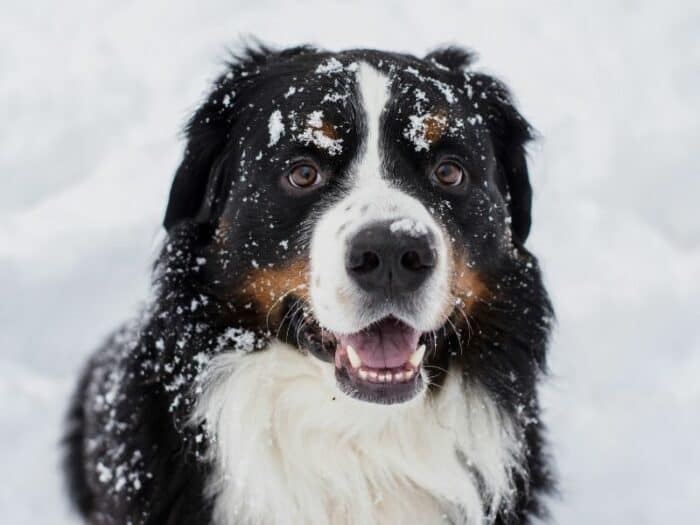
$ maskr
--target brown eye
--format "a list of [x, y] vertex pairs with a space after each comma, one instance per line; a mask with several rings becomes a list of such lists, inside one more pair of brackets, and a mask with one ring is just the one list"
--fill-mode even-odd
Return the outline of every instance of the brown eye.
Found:
[[434, 176], [440, 184], [447, 186], [456, 186], [460, 184], [464, 177], [464, 172], [463, 168], [454, 162], [447, 161], [442, 163], [434, 170]]
[[321, 178], [317, 168], [309, 164], [302, 164], [294, 167], [288, 174], [288, 179], [291, 185], [298, 188], [309, 188], [321, 182]]

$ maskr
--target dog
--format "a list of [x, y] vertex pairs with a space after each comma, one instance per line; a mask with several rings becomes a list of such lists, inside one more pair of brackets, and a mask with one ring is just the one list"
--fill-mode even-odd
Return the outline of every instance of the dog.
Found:
[[373, 50], [325, 51], [306, 46], [277, 51], [256, 43], [233, 56], [186, 127], [186, 148], [172, 185], [163, 223], [167, 234], [154, 267], [153, 291], [142, 312], [112, 335], [88, 363], [72, 400], [65, 440], [65, 468], [71, 500], [88, 524], [109, 524], [526, 524], [546, 513], [545, 499], [554, 484], [538, 406], [537, 385], [546, 372], [546, 351], [554, 314], [535, 258], [525, 247], [531, 224], [531, 192], [525, 151], [534, 133], [501, 81], [473, 69], [473, 53], [457, 47], [440, 48], [423, 58]]

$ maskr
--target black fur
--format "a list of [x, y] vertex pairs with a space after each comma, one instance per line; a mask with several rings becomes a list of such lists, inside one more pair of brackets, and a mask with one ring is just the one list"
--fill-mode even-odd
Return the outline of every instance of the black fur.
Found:
[[[530, 126], [516, 110], [504, 85], [491, 77], [466, 70], [474, 55], [455, 47], [433, 52], [422, 60], [411, 56], [360, 50], [334, 54], [303, 46], [278, 52], [259, 45], [233, 58], [186, 127], [187, 145], [182, 163], [176, 172], [164, 221], [169, 236], [154, 269], [154, 294], [140, 317], [114, 334], [91, 360], [79, 383], [68, 418], [65, 469], [72, 501], [88, 522], [96, 524], [210, 524], [213, 510], [204, 490], [211, 467], [207, 456], [207, 430], [189, 424], [206, 361], [223, 350], [263, 351], [273, 333], [322, 357], [328, 350], [315, 346], [311, 336], [301, 328], [301, 312], [288, 316], [295, 298], [285, 299], [271, 325], [267, 312], [252, 303], [244, 282], [253, 267], [276, 268], [308, 256], [308, 231], [301, 226], [339, 195], [342, 183], [330, 181], [323, 197], [289, 195], [267, 174], [283, 172], [292, 156], [313, 153], [330, 172], [344, 173], [358, 151], [349, 146], [335, 156], [283, 141], [268, 155], [267, 119], [274, 108], [318, 107], [325, 93], [348, 95], [323, 109], [333, 119], [347, 146], [359, 145], [363, 124], [351, 75], [317, 77], [312, 73], [321, 62], [333, 57], [345, 64], [364, 59], [396, 78], [392, 107], [386, 111], [387, 140], [402, 136], [403, 108], [412, 105], [416, 86], [439, 99], [439, 84], [419, 80], [407, 67], [451, 87], [460, 105], [445, 110], [476, 122], [437, 148], [463, 154], [475, 179], [473, 192], [453, 195], [438, 194], [421, 173], [435, 158], [415, 151], [410, 144], [398, 143], [387, 163], [398, 184], [434, 208], [448, 230], [470, 255], [469, 263], [492, 293], [476, 304], [467, 324], [458, 310], [450, 317], [457, 330], [439, 332], [429, 362], [438, 390], [442, 369], [457, 361], [467, 379], [488, 388], [502, 409], [518, 421], [527, 450], [527, 475], [518, 477], [515, 508], [502, 510], [495, 523], [524, 525], [545, 512], [541, 497], [553, 488], [537, 400], [537, 381], [546, 369], [545, 352], [553, 313], [535, 259], [523, 246], [530, 229], [531, 201], [525, 147], [531, 136]], [[283, 96], [290, 86], [305, 86], [305, 91], [290, 99]], [[502, 228], [511, 217], [511, 231]], [[512, 234], [512, 243], [503, 243]]]

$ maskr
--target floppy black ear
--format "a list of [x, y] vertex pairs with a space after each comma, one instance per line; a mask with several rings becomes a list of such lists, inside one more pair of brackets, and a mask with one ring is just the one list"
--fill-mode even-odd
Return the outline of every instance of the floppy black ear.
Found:
[[532, 190], [529, 179], [526, 145], [533, 137], [532, 128], [522, 115], [518, 112], [506, 87], [500, 82], [485, 76], [486, 96], [489, 110], [488, 119], [494, 141], [495, 152], [509, 207], [512, 222], [511, 226], [515, 240], [523, 244], [529, 235], [531, 224]]
[[262, 68], [270, 61], [313, 51], [308, 46], [302, 46], [277, 52], [257, 42], [232, 57], [227, 63], [227, 70], [215, 81], [212, 89], [203, 104], [198, 108], [185, 127], [185, 134], [187, 142], [183, 158], [176, 172], [170, 193], [163, 224], [168, 231], [181, 222], [191, 220], [201, 223], [210, 222], [217, 218], [220, 208], [226, 198], [226, 184], [231, 174], [224, 173], [222, 162], [229, 138], [229, 132], [236, 119], [243, 100], [259, 82]]
[[185, 220], [199, 218], [204, 215], [206, 189], [210, 181], [214, 177], [213, 168], [217, 158], [223, 151], [226, 140], [226, 130], [222, 123], [209, 121], [206, 126], [207, 115], [211, 113], [210, 107], [213, 103], [211, 97], [193, 116], [186, 128], [187, 145], [180, 165], [177, 170], [171, 187], [163, 224], [169, 232], [171, 228]]

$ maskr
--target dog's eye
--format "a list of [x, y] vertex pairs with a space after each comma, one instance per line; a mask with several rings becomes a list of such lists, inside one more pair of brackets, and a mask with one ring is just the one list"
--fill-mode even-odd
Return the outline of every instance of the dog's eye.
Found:
[[458, 186], [463, 180], [465, 175], [464, 170], [460, 165], [452, 161], [446, 161], [439, 164], [433, 173], [434, 178], [441, 184], [445, 186]]
[[308, 188], [316, 185], [321, 182], [321, 177], [317, 168], [310, 164], [299, 164], [291, 169], [287, 177], [291, 185], [297, 188]]

